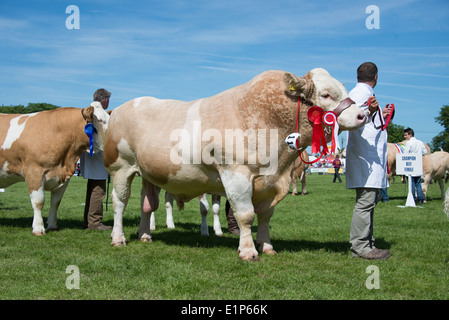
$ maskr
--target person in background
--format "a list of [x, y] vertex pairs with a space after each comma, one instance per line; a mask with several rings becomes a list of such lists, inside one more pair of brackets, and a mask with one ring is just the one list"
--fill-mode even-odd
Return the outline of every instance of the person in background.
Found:
[[[103, 164], [103, 152], [94, 153], [92, 157], [88, 152], [83, 152], [80, 158], [80, 171], [82, 176], [86, 179], [88, 179], [84, 215], [84, 227], [91, 230], [108, 230], [113, 228], [111, 226], [107, 226], [102, 223], [103, 217], [103, 200], [106, 194], [106, 182], [108, 178], [108, 173]], [[109, 104], [110, 92], [104, 89], [97, 89], [93, 96], [93, 100], [101, 103], [102, 107], [106, 110]]]
[[352, 256], [370, 260], [384, 260], [389, 258], [392, 254], [387, 250], [374, 247], [373, 223], [374, 209], [378, 201], [379, 190], [388, 186], [387, 173], [387, 131], [381, 129], [380, 117], [386, 118], [391, 112], [391, 107], [386, 107], [382, 110], [379, 109], [379, 104], [374, 95], [374, 91], [378, 78], [378, 69], [374, 63], [366, 62], [359, 66], [357, 70], [357, 84], [349, 93], [349, 97], [355, 102], [357, 106], [363, 109], [367, 120], [364, 126], [355, 131], [348, 132], [348, 140], [346, 152], [346, 188], [356, 190], [356, 203], [354, 207], [350, 231], [350, 239]]
[[342, 165], [342, 164], [339, 158], [339, 155], [336, 155], [335, 159], [334, 159], [332, 164], [334, 168], [334, 176], [333, 183], [337, 182], [336, 181], [337, 178], [341, 184], [342, 182], [342, 181], [340, 177], [339, 171]]
[[[410, 128], [404, 129], [404, 137], [407, 141], [405, 146], [404, 153], [413, 153], [418, 154], [422, 156], [427, 154], [427, 149], [422, 141], [419, 140], [414, 137], [414, 130]], [[422, 204], [424, 200], [424, 197], [421, 184], [421, 176], [412, 176], [411, 178], [412, 184], [411, 182], [412, 192], [416, 204]]]

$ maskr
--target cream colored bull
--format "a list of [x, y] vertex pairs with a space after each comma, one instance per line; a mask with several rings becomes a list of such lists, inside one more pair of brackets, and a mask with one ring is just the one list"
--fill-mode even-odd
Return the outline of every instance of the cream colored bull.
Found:
[[[366, 119], [361, 110], [349, 101], [346, 89], [324, 69], [314, 69], [301, 78], [284, 71], [267, 71], [257, 76], [247, 83], [210, 97], [189, 102], [170, 100], [162, 100], [151, 97], [136, 98], [115, 109], [111, 116], [105, 140], [104, 153], [105, 166], [113, 179], [114, 227], [111, 235], [113, 246], [126, 245], [122, 222], [124, 211], [130, 195], [130, 186], [136, 173], [142, 176], [142, 222], [138, 230], [139, 238], [144, 241], [151, 239], [149, 217], [158, 207], [157, 187], [162, 188], [174, 195], [178, 201], [188, 201], [205, 193], [209, 193], [227, 197], [240, 229], [239, 257], [244, 260], [258, 260], [258, 254], [250, 230], [257, 213], [258, 225], [256, 241], [262, 253], [275, 254], [269, 235], [269, 222], [275, 207], [289, 191], [292, 167], [299, 152], [286, 146], [284, 139], [295, 131], [298, 101], [301, 100], [299, 115], [299, 146], [302, 150], [312, 144], [312, 124], [306, 116], [310, 106], [317, 105], [327, 111], [336, 109], [342, 101], [349, 106], [337, 118], [341, 130], [354, 130], [362, 126]], [[329, 133], [326, 138], [329, 142], [332, 138]]]
[[300, 156], [295, 160], [294, 165], [292, 171], [292, 196], [294, 196], [298, 194], [297, 185], [298, 177], [301, 183], [301, 195], [303, 195], [307, 194], [306, 185], [306, 171], [308, 168], [308, 164], [303, 161], [309, 162], [309, 158], [308, 154], [306, 150], [305, 149], [302, 153], [302, 160]]
[[449, 219], [449, 187], [446, 191], [445, 195], [444, 206], [444, 211], [448, 217]]
[[423, 165], [422, 188], [424, 196], [424, 202], [428, 201], [427, 200], [427, 193], [428, 187], [432, 180], [438, 183], [440, 188], [441, 194], [441, 198], [444, 199], [445, 198], [444, 187], [444, 182], [447, 182], [449, 178], [449, 153], [444, 151], [437, 151], [431, 154], [423, 156]]

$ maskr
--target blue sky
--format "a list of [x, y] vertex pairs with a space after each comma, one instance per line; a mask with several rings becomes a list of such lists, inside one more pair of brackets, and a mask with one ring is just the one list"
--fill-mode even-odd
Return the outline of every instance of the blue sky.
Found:
[[[282, 1], [251, 0], [205, 1], [108, 1], [104, 0], [74, 1], [23, 1], [1, 0], [0, 8], [0, 105], [27, 104], [31, 102], [45, 102], [64, 107], [84, 107], [89, 104], [96, 89], [102, 87], [112, 92], [110, 110], [138, 96], [191, 100], [210, 96], [248, 81], [261, 72], [272, 69], [281, 69], [301, 76], [316, 67], [323, 67], [344, 84], [349, 91], [356, 83], [356, 68], [365, 61], [375, 62], [379, 68], [379, 81], [375, 91], [380, 104], [394, 103], [396, 107], [395, 124], [413, 127], [417, 139], [427, 142], [444, 129], [434, 121], [442, 106], [449, 103], [449, 0], [398, 0]], [[71, 15], [65, 12], [68, 5], [76, 5], [80, 12], [80, 29], [66, 29], [66, 19]], [[365, 24], [371, 13], [365, 13], [368, 5], [376, 5], [379, 9], [380, 29], [368, 29]]]

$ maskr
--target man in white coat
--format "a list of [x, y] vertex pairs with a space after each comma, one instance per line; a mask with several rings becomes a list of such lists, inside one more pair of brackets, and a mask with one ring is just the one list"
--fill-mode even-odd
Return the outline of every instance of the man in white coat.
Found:
[[382, 124], [391, 111], [391, 107], [385, 107], [380, 115], [379, 104], [374, 95], [374, 88], [377, 84], [378, 72], [377, 67], [374, 63], [366, 62], [359, 66], [357, 73], [358, 84], [349, 93], [349, 97], [360, 107], [364, 110], [367, 120], [364, 126], [354, 132], [348, 132], [348, 140], [346, 152], [346, 188], [356, 190], [356, 198], [351, 225], [350, 236], [351, 249], [353, 257], [359, 257], [370, 260], [387, 259], [392, 255], [388, 250], [379, 249], [374, 246], [373, 225], [374, 209], [378, 201], [378, 194], [381, 188], [387, 188], [387, 131], [382, 129]]
[[[95, 153], [91, 156], [88, 152], [83, 152], [80, 158], [80, 167], [81, 175], [88, 180], [85, 205], [84, 218], [84, 227], [88, 229], [103, 230], [108, 230], [113, 228], [109, 226], [105, 226], [102, 222], [103, 216], [103, 200], [106, 194], [106, 182], [108, 178], [108, 173], [104, 166], [102, 152]], [[111, 93], [104, 89], [97, 89], [93, 96], [93, 100], [100, 102], [105, 110], [108, 108]]]

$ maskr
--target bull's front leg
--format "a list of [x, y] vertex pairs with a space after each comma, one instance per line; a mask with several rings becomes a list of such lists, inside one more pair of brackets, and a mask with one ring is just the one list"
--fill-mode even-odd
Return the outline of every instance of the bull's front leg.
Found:
[[256, 243], [259, 245], [259, 251], [265, 254], [276, 254], [270, 241], [269, 228], [269, 222], [274, 212], [274, 207], [267, 210], [266, 212], [258, 214], [258, 227]]
[[239, 254], [240, 259], [247, 261], [258, 261], [258, 253], [255, 247], [251, 232], [251, 228], [254, 221], [255, 215], [254, 208], [252, 202], [252, 179], [250, 174], [243, 174], [244, 170], [223, 170], [220, 176], [233, 212], [240, 229]]
[[50, 231], [58, 231], [59, 229], [57, 225], [57, 212], [63, 196], [68, 185], [70, 179], [68, 179], [62, 186], [57, 189], [52, 191], [51, 194], [51, 205], [49, 214], [47, 222], [47, 230]]

